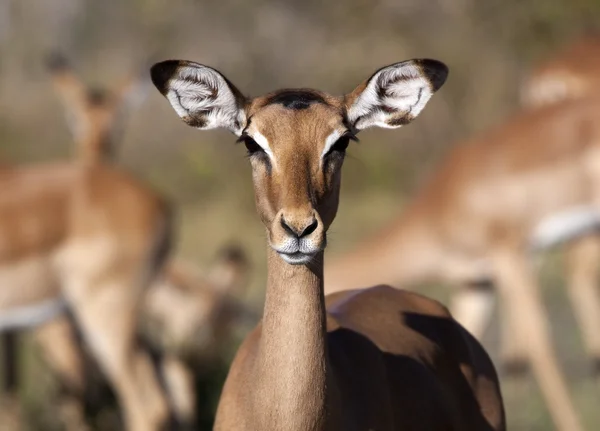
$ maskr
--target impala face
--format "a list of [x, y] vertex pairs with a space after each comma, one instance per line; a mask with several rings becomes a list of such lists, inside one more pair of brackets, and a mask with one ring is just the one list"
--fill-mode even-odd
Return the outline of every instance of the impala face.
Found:
[[408, 123], [418, 115], [432, 95], [444, 83], [448, 72], [446, 66], [435, 60], [410, 60], [382, 68], [347, 96], [335, 97], [315, 90], [301, 89], [281, 90], [253, 99], [246, 98], [218, 71], [196, 63], [170, 60], [154, 65], [151, 70], [152, 81], [187, 124], [200, 129], [225, 128], [237, 135], [239, 141], [245, 144], [252, 167], [257, 208], [260, 216], [267, 229], [269, 245], [289, 264], [305, 264], [326, 247], [326, 233], [336, 214], [338, 206], [342, 164], [347, 146], [360, 130], [373, 126], [396, 128]]
[[114, 158], [116, 149], [115, 145], [122, 135], [124, 123], [124, 117], [143, 100], [146, 84], [135, 77], [128, 77], [111, 92], [88, 87], [79, 79], [65, 57], [55, 52], [47, 61], [47, 66], [52, 77], [53, 85], [65, 108], [69, 127], [78, 148], [79, 157], [85, 160], [98, 161], [109, 161]]

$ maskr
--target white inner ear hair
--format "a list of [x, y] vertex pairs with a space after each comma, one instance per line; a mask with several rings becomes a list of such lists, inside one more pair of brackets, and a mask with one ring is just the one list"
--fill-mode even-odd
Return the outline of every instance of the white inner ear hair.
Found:
[[167, 97], [173, 107], [181, 118], [197, 118], [203, 120], [205, 124], [197, 128], [206, 129], [221, 127], [226, 128], [239, 135], [243, 127], [243, 111], [238, 105], [234, 95], [226, 82], [215, 70], [199, 65], [182, 67], [179, 69], [176, 77], [170, 81]]
[[419, 68], [412, 65], [408, 65], [390, 70], [379, 77], [379, 86], [385, 89], [385, 96], [381, 100], [383, 104], [399, 111], [408, 114], [417, 115], [424, 107], [432, 95], [431, 85], [429, 79], [423, 76]]
[[364, 91], [357, 99], [349, 111], [348, 118], [351, 123], [360, 122], [355, 126], [362, 128], [374, 125], [387, 128], [399, 126], [388, 125], [385, 120], [392, 115], [380, 108], [385, 107], [403, 115], [414, 117], [419, 114], [433, 94], [429, 80], [422, 73], [419, 67], [411, 63], [399, 63], [382, 70], [372, 77]]

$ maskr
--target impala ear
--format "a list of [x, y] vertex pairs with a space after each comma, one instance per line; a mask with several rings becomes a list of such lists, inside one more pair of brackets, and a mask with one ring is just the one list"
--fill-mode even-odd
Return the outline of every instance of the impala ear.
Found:
[[212, 68], [188, 61], [168, 60], [154, 65], [151, 69], [151, 77], [154, 84], [157, 88], [169, 101], [177, 113], [188, 125], [202, 130], [216, 128], [225, 128], [239, 136], [246, 125], [245, 98], [221, 73]]
[[355, 129], [360, 130], [374, 126], [386, 128], [396, 128], [409, 123], [420, 113], [433, 94], [444, 84], [448, 74], [448, 67], [439, 61], [426, 59], [415, 59], [394, 64], [380, 69], [351, 93], [345, 96], [345, 101], [348, 121]]

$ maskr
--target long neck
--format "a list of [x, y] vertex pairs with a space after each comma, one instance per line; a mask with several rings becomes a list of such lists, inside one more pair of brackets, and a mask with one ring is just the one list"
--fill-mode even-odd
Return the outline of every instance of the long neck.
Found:
[[435, 233], [421, 217], [415, 212], [411, 211], [384, 228], [377, 234], [360, 243], [351, 251], [333, 260], [325, 268], [325, 294], [351, 289], [370, 287], [380, 284], [387, 284], [397, 287], [402, 287], [426, 280], [435, 276], [436, 261], [440, 256], [440, 246]]
[[327, 393], [328, 365], [326, 347], [326, 322], [323, 289], [323, 253], [318, 254], [310, 265], [288, 265], [276, 253], [269, 249], [268, 256], [268, 279], [260, 345], [257, 364], [259, 373], [257, 377], [260, 408], [264, 419], [268, 421], [270, 429], [303, 430], [323, 429], [327, 409]]
[[112, 146], [109, 137], [101, 134], [95, 134], [76, 142], [77, 153], [76, 156], [78, 162], [85, 164], [92, 165], [105, 162], [109, 163], [113, 161]]

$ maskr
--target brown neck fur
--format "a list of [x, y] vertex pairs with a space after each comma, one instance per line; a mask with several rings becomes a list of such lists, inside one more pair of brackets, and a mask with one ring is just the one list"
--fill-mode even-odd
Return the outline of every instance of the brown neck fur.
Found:
[[82, 141], [77, 143], [78, 153], [76, 158], [78, 162], [91, 165], [103, 163], [110, 163], [114, 161], [109, 149], [110, 145], [107, 138], [101, 135], [97, 135], [95, 136], [91, 136]]
[[270, 247], [268, 253], [268, 278], [262, 332], [256, 360], [257, 391], [261, 408], [254, 411], [263, 425], [269, 425], [269, 429], [303, 430], [322, 429], [326, 415], [326, 384], [328, 377], [328, 370], [326, 346], [326, 324], [323, 288], [323, 252], [319, 253], [310, 265], [291, 265], [284, 262]]

